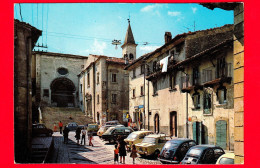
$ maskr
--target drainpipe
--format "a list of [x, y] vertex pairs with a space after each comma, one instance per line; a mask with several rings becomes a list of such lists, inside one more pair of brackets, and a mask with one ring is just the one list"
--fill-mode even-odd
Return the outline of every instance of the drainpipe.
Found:
[[93, 109], [94, 115], [93, 113], [94, 122], [96, 122], [96, 120], [95, 115], [96, 117], [95, 112], [96, 114], [95, 108], [95, 104], [96, 106], [95, 101], [96, 96], [95, 93], [95, 86], [96, 88], [95, 79], [95, 60], [93, 63], [93, 105], [94, 103]]

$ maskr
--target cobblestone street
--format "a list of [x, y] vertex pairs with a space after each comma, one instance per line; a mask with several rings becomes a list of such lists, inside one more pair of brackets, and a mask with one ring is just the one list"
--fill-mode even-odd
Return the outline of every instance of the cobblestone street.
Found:
[[[63, 137], [59, 132], [55, 132], [53, 135], [54, 139], [54, 154], [52, 160], [53, 163], [66, 163], [87, 164], [114, 164], [114, 154], [113, 152], [114, 148], [114, 144], [110, 144], [106, 143], [100, 139], [96, 136], [94, 136], [93, 141], [94, 147], [88, 146], [88, 140], [86, 140], [86, 145], [77, 146], [75, 137], [75, 132], [70, 132], [69, 135], [69, 140], [68, 144], [64, 144], [63, 141]], [[137, 164], [162, 164], [157, 160], [151, 160], [146, 158], [142, 158], [138, 157], [135, 162]], [[125, 164], [133, 164], [132, 159], [130, 156], [130, 153], [127, 153]]]

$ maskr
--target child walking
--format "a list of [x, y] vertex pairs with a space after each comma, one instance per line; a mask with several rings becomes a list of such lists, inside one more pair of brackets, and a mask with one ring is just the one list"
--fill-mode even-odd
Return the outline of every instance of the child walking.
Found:
[[117, 143], [115, 146], [114, 153], [114, 165], [117, 161], [118, 164], [118, 155], [119, 151]]
[[130, 156], [131, 157], [133, 158], [133, 164], [135, 164], [135, 159], [137, 156], [137, 151], [135, 145], [132, 145], [132, 148]]

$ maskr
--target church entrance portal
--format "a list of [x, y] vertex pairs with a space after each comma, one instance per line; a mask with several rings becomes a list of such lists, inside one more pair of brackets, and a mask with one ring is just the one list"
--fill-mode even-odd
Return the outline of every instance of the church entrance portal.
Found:
[[57, 107], [62, 107], [75, 106], [74, 101], [74, 97], [73, 93], [75, 93], [75, 86], [71, 80], [67, 78], [65, 78], [61, 77], [63, 78], [58, 78], [54, 80], [51, 84], [51, 98], [52, 104], [57, 104]]

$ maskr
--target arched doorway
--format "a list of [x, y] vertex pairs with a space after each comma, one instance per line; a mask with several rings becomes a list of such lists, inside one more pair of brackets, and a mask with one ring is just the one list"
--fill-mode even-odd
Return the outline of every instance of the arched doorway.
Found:
[[155, 114], [154, 121], [154, 131], [155, 133], [159, 133], [160, 129], [159, 131], [159, 115], [157, 114]]
[[176, 112], [170, 112], [170, 135], [173, 136], [177, 137], [177, 117]]
[[75, 106], [74, 101], [74, 97], [73, 92], [74, 94], [76, 89], [74, 84], [70, 79], [63, 77], [59, 78], [56, 78], [56, 79], [52, 81], [51, 86], [51, 99], [52, 103], [57, 103], [57, 107], [62, 107]]

